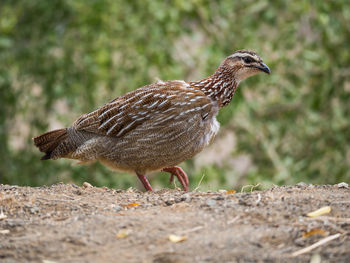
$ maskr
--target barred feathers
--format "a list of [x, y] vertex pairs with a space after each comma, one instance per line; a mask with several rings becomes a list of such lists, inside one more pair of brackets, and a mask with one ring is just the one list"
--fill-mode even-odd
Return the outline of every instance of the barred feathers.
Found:
[[45, 155], [40, 159], [43, 160], [47, 160], [51, 158], [52, 153], [60, 143], [66, 139], [68, 135], [67, 133], [67, 129], [65, 127], [64, 129], [60, 129], [51, 131], [43, 134], [34, 138], [33, 139], [35, 146], [39, 148], [40, 151], [45, 153]]

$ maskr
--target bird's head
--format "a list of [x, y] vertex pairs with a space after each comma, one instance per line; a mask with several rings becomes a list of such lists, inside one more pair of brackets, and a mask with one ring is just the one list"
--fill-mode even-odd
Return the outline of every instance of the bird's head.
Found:
[[238, 50], [224, 60], [220, 66], [227, 72], [228, 71], [230, 72], [238, 83], [243, 80], [249, 77], [257, 74], [260, 72], [264, 72], [270, 75], [270, 69], [254, 51], [244, 50]]
[[228, 104], [231, 100], [238, 86], [241, 81], [260, 72], [264, 72], [270, 75], [270, 70], [267, 65], [263, 63], [262, 59], [255, 52], [247, 50], [238, 50], [224, 60], [220, 65], [213, 75], [205, 79], [198, 81], [190, 82], [190, 85], [197, 89], [199, 89], [214, 100], [218, 102], [219, 107], [222, 107]]

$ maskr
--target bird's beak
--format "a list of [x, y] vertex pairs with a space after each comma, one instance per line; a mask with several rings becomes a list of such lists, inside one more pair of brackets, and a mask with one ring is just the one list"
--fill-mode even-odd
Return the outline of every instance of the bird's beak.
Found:
[[259, 62], [261, 63], [257, 66], [256, 67], [260, 70], [268, 74], [272, 73], [271, 72], [268, 66], [262, 62]]

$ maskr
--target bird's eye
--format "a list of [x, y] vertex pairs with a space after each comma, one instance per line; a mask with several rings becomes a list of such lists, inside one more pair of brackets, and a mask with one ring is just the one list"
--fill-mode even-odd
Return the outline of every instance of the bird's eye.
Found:
[[244, 57], [243, 60], [245, 63], [252, 63], [254, 60], [250, 57]]

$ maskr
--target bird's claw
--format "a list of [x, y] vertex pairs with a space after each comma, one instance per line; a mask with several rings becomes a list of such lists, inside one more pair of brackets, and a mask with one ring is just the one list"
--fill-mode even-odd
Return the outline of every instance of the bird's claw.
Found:
[[184, 171], [180, 167], [176, 166], [173, 167], [163, 168], [162, 171], [167, 172], [171, 174], [170, 178], [170, 182], [171, 184], [174, 180], [174, 176], [176, 176], [180, 182], [185, 192], [189, 190], [189, 181], [188, 177]]

